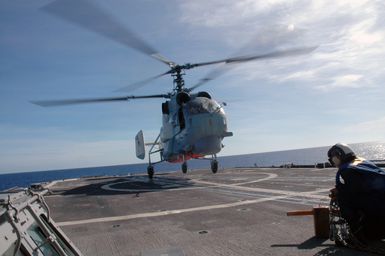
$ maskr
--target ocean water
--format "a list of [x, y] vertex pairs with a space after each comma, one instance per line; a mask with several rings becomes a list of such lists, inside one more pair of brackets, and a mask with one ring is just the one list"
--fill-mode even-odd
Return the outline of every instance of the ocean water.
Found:
[[[145, 173], [147, 168], [147, 163], [142, 164], [121, 165], [59, 170], [42, 171], [6, 174], [0, 174], [0, 191], [14, 187], [27, 187], [33, 183], [82, 177], [91, 176], [116, 175], [124, 175], [138, 173]], [[284, 164], [293, 163], [299, 165], [314, 165], [312, 164], [327, 162], [327, 151], [330, 147], [315, 147], [310, 148], [280, 151], [229, 156], [218, 157], [220, 168], [243, 167], [257, 166], [262, 167], [279, 166]], [[370, 160], [385, 160], [385, 143], [381, 142], [371, 142], [369, 143], [359, 143], [350, 145], [356, 153], [360, 156]], [[180, 164], [161, 163], [155, 166], [155, 172], [180, 171]], [[210, 166], [210, 162], [206, 160], [192, 160], [188, 162], [189, 170], [207, 168]]]

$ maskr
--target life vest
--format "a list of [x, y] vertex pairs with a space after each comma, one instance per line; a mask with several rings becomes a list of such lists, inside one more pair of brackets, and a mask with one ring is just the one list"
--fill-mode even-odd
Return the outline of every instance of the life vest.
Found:
[[362, 159], [356, 159], [353, 162], [341, 165], [336, 174], [337, 199], [342, 217], [347, 220], [350, 227], [353, 232], [360, 232], [362, 231], [365, 236], [376, 236], [385, 237], [385, 171], [378, 167], [372, 162]]
[[[344, 164], [340, 166], [337, 172], [336, 177], [336, 184], [337, 186], [341, 185], [345, 185], [341, 182], [341, 172], [347, 169], [349, 169], [352, 171], [356, 171], [361, 173], [366, 176], [370, 176], [377, 177], [382, 180], [383, 180], [383, 184], [373, 184], [376, 185], [382, 185], [385, 192], [385, 171], [377, 166], [373, 163], [370, 161], [360, 158], [356, 158], [353, 162]], [[377, 188], [381, 189], [380, 187]]]
[[337, 198], [339, 202], [345, 215], [348, 215], [348, 209], [350, 208], [354, 214], [358, 210], [363, 211], [368, 216], [381, 216], [381, 219], [385, 217], [385, 171], [378, 167], [372, 162], [362, 159], [357, 159], [350, 163], [341, 165], [336, 175], [336, 185], [338, 192]]

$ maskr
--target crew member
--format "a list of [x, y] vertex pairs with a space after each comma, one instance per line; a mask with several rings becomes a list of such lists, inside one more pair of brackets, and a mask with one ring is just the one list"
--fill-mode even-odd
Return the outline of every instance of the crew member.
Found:
[[378, 167], [373, 163], [357, 156], [349, 146], [345, 144], [338, 143], [330, 148], [328, 152], [329, 162], [338, 169], [336, 176], [336, 187], [331, 190], [331, 196], [336, 198], [340, 207], [342, 217], [345, 218], [349, 225], [351, 230], [356, 237], [363, 242], [385, 238], [385, 171]]

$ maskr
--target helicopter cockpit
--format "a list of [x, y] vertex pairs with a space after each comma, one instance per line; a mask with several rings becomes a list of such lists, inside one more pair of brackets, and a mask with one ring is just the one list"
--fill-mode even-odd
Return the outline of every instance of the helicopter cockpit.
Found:
[[189, 114], [193, 115], [206, 113], [210, 113], [223, 112], [222, 107], [215, 101], [211, 99], [204, 97], [197, 97], [187, 102], [186, 106], [189, 113]]

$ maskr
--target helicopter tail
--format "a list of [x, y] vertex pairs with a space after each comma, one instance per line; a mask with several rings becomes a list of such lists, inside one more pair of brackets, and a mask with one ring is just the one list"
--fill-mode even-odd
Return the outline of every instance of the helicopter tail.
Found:
[[145, 146], [143, 134], [142, 130], [140, 130], [135, 137], [136, 155], [139, 159], [144, 159], [145, 157]]

